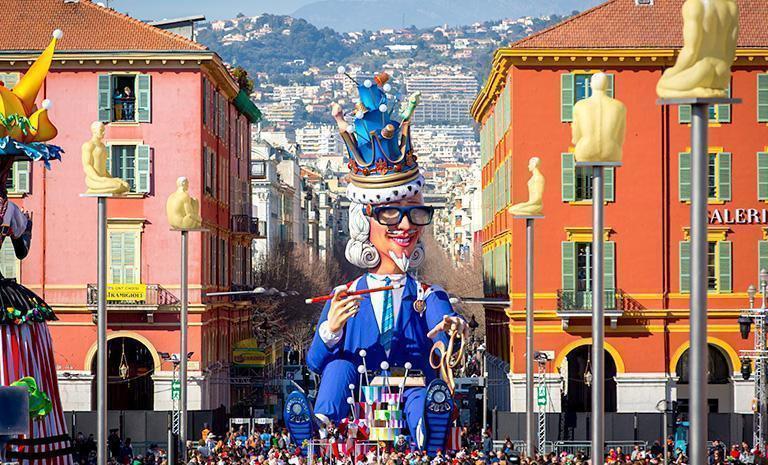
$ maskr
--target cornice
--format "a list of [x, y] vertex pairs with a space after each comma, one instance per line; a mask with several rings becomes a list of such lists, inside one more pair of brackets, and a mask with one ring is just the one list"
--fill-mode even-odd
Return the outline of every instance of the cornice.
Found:
[[[591, 67], [598, 69], [608, 67], [667, 67], [673, 65], [679, 50], [671, 48], [606, 49], [525, 49], [499, 48], [494, 55], [489, 76], [469, 110], [473, 118], [481, 123], [503, 89], [509, 67], [544, 67], [577, 68]], [[765, 65], [768, 61], [768, 48], [741, 48], [736, 51], [735, 66]]]

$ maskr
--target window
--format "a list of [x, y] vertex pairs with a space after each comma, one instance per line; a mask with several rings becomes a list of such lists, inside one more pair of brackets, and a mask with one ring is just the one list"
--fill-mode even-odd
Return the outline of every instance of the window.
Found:
[[207, 127], [209, 124], [208, 117], [209, 119], [209, 111], [208, 107], [209, 97], [209, 91], [208, 86], [209, 86], [207, 78], [203, 77], [202, 82], [202, 117], [203, 125]]
[[99, 74], [98, 79], [98, 107], [99, 120], [105, 123], [114, 122], [151, 122], [151, 76], [147, 74]]
[[[566, 241], [561, 244], [562, 285], [561, 296], [563, 306], [569, 309], [588, 309], [592, 307], [592, 300], [593, 280], [592, 276], [593, 258], [591, 242], [578, 242]], [[604, 241], [604, 296], [606, 309], [614, 309], [616, 300], [615, 269], [615, 243], [610, 241]]]
[[757, 116], [758, 122], [768, 122], [768, 73], [764, 74], [759, 74], [757, 77]]
[[217, 172], [217, 157], [215, 152], [211, 149], [207, 147], [204, 147], [204, 154], [205, 184], [204, 189], [206, 193], [212, 196], [216, 196], [217, 194], [218, 183]]
[[19, 275], [20, 261], [16, 258], [13, 245], [9, 236], [2, 243], [2, 247], [0, 247], [0, 273], [4, 279], [17, 279]]
[[[591, 89], [590, 84], [591, 76], [595, 73], [566, 73], [561, 75], [561, 122], [572, 122], [573, 116], [573, 107], [576, 102], [591, 96]], [[607, 92], [609, 96], [614, 97], [614, 78], [613, 74], [607, 74], [608, 78], [608, 88]]]
[[[723, 240], [716, 240], [711, 235], [707, 245], [707, 268], [708, 272], [707, 281], [707, 288], [709, 292], [716, 293], [728, 293], [732, 292], [732, 246], [731, 242]], [[686, 293], [690, 292], [690, 265], [691, 267], [690, 245], [690, 241], [682, 241], [680, 244], [680, 285], [681, 293]], [[760, 250], [763, 251], [762, 245]]]
[[31, 161], [17, 161], [12, 165], [10, 173], [6, 181], [6, 189], [9, 194], [25, 194], [30, 192], [30, 179]]
[[[721, 123], [731, 123], [731, 104], [717, 104], [709, 106], [709, 118], [710, 122]], [[678, 119], [681, 124], [690, 124], [692, 119], [692, 109], [690, 105], [680, 105], [678, 108]], [[729, 85], [727, 89], [728, 97], [731, 97], [731, 86]]]
[[757, 155], [758, 200], [764, 201], [768, 200], [768, 152], [758, 152]]
[[[708, 196], [710, 201], [718, 202], [731, 201], [731, 174], [732, 158], [731, 153], [719, 151], [711, 151], [708, 156]], [[679, 200], [689, 202], [691, 198], [691, 173], [692, 165], [691, 154], [688, 152], [679, 153]], [[760, 171], [758, 165], [758, 176], [760, 176]], [[758, 164], [760, 160], [758, 156]]]
[[107, 165], [107, 169], [113, 176], [125, 180], [130, 186], [131, 192], [140, 193], [150, 193], [151, 162], [150, 157], [151, 151], [149, 146], [145, 145], [108, 145], [110, 152]]
[[[562, 200], [566, 202], [576, 202], [591, 201], [592, 197], [593, 171], [591, 167], [576, 167], [573, 153], [563, 153], [561, 156], [561, 192]], [[614, 167], [605, 167], [603, 173], [604, 196], [605, 201], [612, 202], [615, 200], [615, 189], [614, 185], [615, 171]]]
[[109, 282], [117, 284], [133, 284], [140, 283], [140, 231], [133, 231], [115, 230], [108, 233], [109, 246]]
[[251, 175], [253, 178], [262, 179], [266, 177], [266, 163], [262, 161], [255, 161], [251, 163]]

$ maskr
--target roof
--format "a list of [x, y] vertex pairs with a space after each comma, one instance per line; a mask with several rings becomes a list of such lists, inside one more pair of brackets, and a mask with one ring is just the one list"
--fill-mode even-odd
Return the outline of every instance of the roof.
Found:
[[[684, 0], [654, 0], [652, 5], [637, 5], [635, 0], [610, 0], [602, 4], [510, 45], [512, 49], [538, 48], [542, 49], [617, 48], [680, 48], [683, 44], [683, 21], [681, 12]], [[742, 48], [768, 48], [768, 27], [764, 24], [768, 14], [768, 2], [764, 0], [737, 0], [740, 10], [740, 30], [738, 46]]]
[[3, 13], [0, 17], [0, 30], [6, 31], [0, 44], [2, 51], [44, 50], [50, 40], [52, 31], [60, 29], [65, 33], [57, 45], [57, 52], [76, 51], [207, 51], [208, 49], [200, 44], [168, 31], [163, 30], [111, 9], [100, 6], [88, 0], [71, 1], [57, 0], [2, 0]]

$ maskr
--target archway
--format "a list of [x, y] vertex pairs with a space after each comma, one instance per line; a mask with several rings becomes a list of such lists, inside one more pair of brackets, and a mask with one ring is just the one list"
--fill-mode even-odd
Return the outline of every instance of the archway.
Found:
[[[107, 405], [108, 410], [153, 410], [154, 390], [152, 375], [154, 371], [155, 363], [151, 349], [136, 339], [129, 337], [118, 337], [110, 339], [107, 343]], [[96, 410], [96, 402], [97, 356], [92, 357], [91, 370], [94, 376], [91, 392], [92, 396], [92, 408]]]
[[[708, 399], [709, 412], [714, 413], [732, 411], [732, 397], [733, 385], [731, 380], [733, 369], [730, 364], [728, 355], [719, 347], [713, 344], [708, 344], [708, 363], [707, 367]], [[689, 349], [685, 349], [675, 365], [675, 373], [677, 377], [677, 392], [678, 412], [687, 416], [689, 403], [689, 374], [690, 370]]]
[[[559, 368], [565, 380], [562, 396], [562, 407], [564, 412], [574, 413], [591, 411], [591, 401], [593, 381], [592, 380], [594, 365], [591, 359], [592, 344], [578, 346], [566, 354]], [[617, 392], [615, 379], [617, 372], [616, 362], [611, 354], [606, 349], [604, 353], [605, 365], [605, 383], [604, 387], [606, 412], [616, 412], [617, 406]]]

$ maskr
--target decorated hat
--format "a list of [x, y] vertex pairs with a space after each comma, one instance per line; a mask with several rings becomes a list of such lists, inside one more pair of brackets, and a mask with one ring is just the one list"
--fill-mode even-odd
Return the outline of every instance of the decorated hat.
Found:
[[397, 201], [409, 198], [421, 192], [424, 186], [424, 179], [419, 169], [416, 157], [413, 152], [410, 133], [411, 117], [419, 101], [420, 93], [415, 93], [402, 103], [399, 114], [395, 114], [399, 100], [389, 95], [392, 89], [389, 83], [390, 76], [385, 71], [360, 83], [347, 74], [345, 68], [341, 67], [337, 70], [355, 82], [359, 95], [353, 112], [354, 120], [352, 124], [348, 123], [340, 105], [334, 103], [332, 111], [349, 154], [350, 181], [347, 192], [349, 198], [355, 202], [370, 205]]
[[62, 32], [56, 29], [48, 46], [13, 88], [9, 90], [4, 83], [0, 83], [0, 156], [11, 156], [44, 161], [47, 167], [50, 159], [60, 159], [63, 152], [60, 147], [45, 143], [57, 136], [57, 130], [48, 117], [48, 110], [52, 103], [47, 99], [43, 101], [39, 109], [36, 104], [36, 99], [51, 66], [56, 43], [62, 36]]

